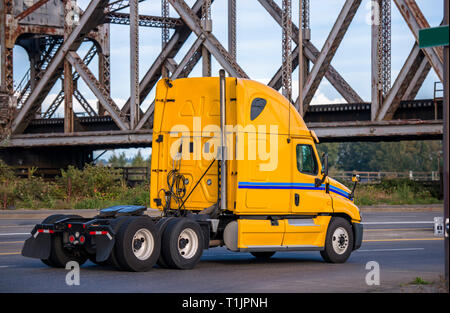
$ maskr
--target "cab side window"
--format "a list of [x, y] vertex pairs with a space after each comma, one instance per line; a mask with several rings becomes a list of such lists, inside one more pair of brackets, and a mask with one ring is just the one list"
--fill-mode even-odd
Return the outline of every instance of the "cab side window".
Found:
[[315, 157], [314, 151], [311, 145], [298, 144], [296, 147], [297, 163], [297, 168], [301, 173], [310, 174], [316, 175], [318, 171], [317, 161]]
[[267, 102], [265, 99], [261, 98], [256, 98], [252, 101], [251, 106], [251, 108], [250, 117], [252, 121], [258, 117], [261, 113], [265, 107]]

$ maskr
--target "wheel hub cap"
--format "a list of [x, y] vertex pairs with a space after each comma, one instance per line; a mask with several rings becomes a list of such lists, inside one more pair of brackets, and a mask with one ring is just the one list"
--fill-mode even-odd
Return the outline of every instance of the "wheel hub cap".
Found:
[[348, 248], [349, 242], [349, 237], [347, 232], [344, 228], [340, 227], [338, 227], [334, 232], [332, 238], [332, 244], [334, 252], [338, 254], [342, 254], [346, 252]]
[[197, 252], [198, 248], [198, 244], [199, 244], [197, 235], [195, 231], [189, 228], [185, 228], [180, 234], [178, 240], [178, 251], [181, 256], [186, 259], [189, 259], [193, 257]]
[[139, 230], [138, 230], [133, 237], [132, 242], [132, 246], [134, 255], [140, 260], [147, 260], [151, 255], [153, 251], [154, 247], [154, 240], [153, 236], [149, 230], [144, 228], [143, 228]]

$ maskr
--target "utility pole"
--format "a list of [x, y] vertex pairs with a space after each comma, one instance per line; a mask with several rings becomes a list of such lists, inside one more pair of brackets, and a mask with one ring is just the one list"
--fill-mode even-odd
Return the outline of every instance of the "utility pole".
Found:
[[[449, 235], [448, 237], [449, 229], [449, 179], [449, 109], [449, 69], [449, 46], [448, 44], [444, 46], [444, 79], [443, 83], [444, 87], [443, 121], [444, 132], [443, 133], [444, 166], [443, 176], [444, 184], [444, 206], [445, 250], [445, 278], [447, 291], [449, 288]], [[449, 25], [449, 0], [444, 0], [444, 25]]]

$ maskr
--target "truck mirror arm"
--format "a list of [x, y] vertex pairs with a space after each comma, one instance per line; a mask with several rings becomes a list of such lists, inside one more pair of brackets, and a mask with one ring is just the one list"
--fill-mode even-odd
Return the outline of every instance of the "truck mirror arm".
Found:
[[354, 193], [356, 189], [356, 187], [358, 183], [359, 181], [360, 183], [360, 177], [359, 175], [355, 175], [352, 177], [352, 181], [354, 182], [353, 188], [352, 186], [352, 190], [349, 196], [350, 199], [353, 199], [354, 197]]
[[315, 180], [315, 186], [316, 188], [321, 186], [324, 182], [326, 178], [328, 175], [328, 155], [325, 153], [324, 152], [322, 156], [323, 162], [323, 169], [322, 173], [323, 175], [321, 179], [317, 178]]

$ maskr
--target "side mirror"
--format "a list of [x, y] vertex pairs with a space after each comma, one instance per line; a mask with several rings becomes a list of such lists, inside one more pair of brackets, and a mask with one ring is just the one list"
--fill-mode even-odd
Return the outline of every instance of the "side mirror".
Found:
[[323, 165], [322, 172], [324, 176], [324, 177], [328, 176], [328, 154], [324, 153], [322, 157], [322, 163]]
[[321, 179], [317, 178], [315, 180], [315, 187], [320, 187], [323, 183], [328, 175], [328, 156], [325, 152], [322, 157], [322, 175], [323, 175]]
[[360, 181], [360, 175], [356, 174], [353, 174], [352, 177], [352, 181], [354, 184], [349, 197], [352, 201], [354, 197], [354, 193], [357, 185]]

